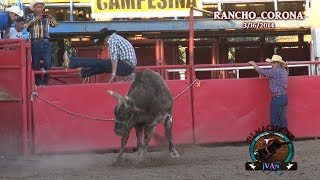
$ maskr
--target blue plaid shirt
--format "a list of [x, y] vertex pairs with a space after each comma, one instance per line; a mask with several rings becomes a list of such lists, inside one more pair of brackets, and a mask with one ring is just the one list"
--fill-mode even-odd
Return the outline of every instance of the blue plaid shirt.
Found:
[[117, 33], [113, 33], [110, 37], [108, 41], [108, 45], [110, 57], [111, 61], [112, 60], [118, 61], [116, 60], [128, 61], [135, 66], [136, 66], [137, 62], [135, 51], [131, 43], [127, 40], [121, 36], [116, 34]]
[[269, 78], [269, 86], [271, 93], [279, 93], [286, 94], [287, 92], [288, 73], [286, 69], [281, 67], [276, 67], [278, 68], [264, 69], [259, 68], [258, 73], [259, 71], [259, 74], [263, 75]]
[[[55, 19], [43, 18], [44, 19], [34, 21], [32, 25], [28, 27], [28, 31], [30, 32], [30, 39], [35, 39], [50, 38], [49, 33], [49, 26], [54, 27], [58, 26], [59, 25]], [[36, 15], [33, 13], [32, 13], [26, 16], [26, 23], [28, 23], [34, 19], [35, 19]]]

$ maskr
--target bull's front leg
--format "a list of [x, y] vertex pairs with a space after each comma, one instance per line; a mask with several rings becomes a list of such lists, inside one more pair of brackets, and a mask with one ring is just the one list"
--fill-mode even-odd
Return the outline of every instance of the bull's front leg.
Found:
[[148, 145], [150, 140], [154, 133], [155, 127], [157, 126], [146, 126], [144, 133], [144, 152], [147, 152]]
[[171, 115], [167, 115], [167, 116], [164, 122], [165, 130], [165, 135], [167, 139], [169, 145], [169, 149], [171, 157], [174, 158], [178, 158], [179, 156], [179, 154], [177, 150], [175, 149], [172, 138], [172, 117]]
[[142, 133], [143, 135], [142, 129], [143, 129], [141, 125], [136, 125], [135, 128], [137, 140], [137, 144], [138, 156], [140, 158], [143, 156], [144, 152], [144, 148], [142, 142]]
[[120, 149], [119, 154], [116, 161], [117, 165], [119, 162], [120, 164], [123, 158], [123, 153], [125, 149], [125, 147], [127, 143], [127, 141], [129, 137], [130, 131], [129, 133], [123, 136], [122, 135], [121, 141], [121, 145]]

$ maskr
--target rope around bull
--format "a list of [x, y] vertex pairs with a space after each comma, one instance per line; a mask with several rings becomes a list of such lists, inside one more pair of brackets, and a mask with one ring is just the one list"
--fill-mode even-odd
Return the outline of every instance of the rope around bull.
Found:
[[[98, 121], [113, 121], [116, 119], [112, 118], [100, 118], [92, 117], [73, 112], [69, 110], [59, 106], [47, 100], [41, 96], [39, 95], [37, 91], [35, 91], [31, 93], [31, 101], [33, 101], [35, 96], [36, 97], [37, 97], [44, 102], [60, 110], [75, 116], [81, 117], [81, 118], [93, 120]], [[173, 100], [177, 99], [179, 97], [184, 93], [196, 82], [198, 82], [198, 79], [197, 79], [194, 81], [178, 94], [173, 98]]]

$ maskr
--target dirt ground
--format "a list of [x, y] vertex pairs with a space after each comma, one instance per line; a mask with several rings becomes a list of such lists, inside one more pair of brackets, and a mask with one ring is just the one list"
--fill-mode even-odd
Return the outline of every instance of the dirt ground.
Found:
[[137, 163], [137, 153], [126, 153], [124, 157], [124, 163], [120, 166], [115, 166], [114, 163], [118, 153], [105, 153], [103, 154], [91, 153], [53, 155], [37, 155], [26, 157], [10, 157], [0, 156], [0, 179], [23, 179], [32, 180], [36, 179], [71, 180], [116, 179], [121, 180], [132, 179], [151, 180], [180, 179], [184, 180], [213, 179], [283, 179], [316, 180], [320, 178], [320, 173], [319, 169], [320, 163], [320, 140], [306, 140], [302, 141], [294, 141], [295, 155], [293, 161], [298, 163], [298, 171], [285, 171], [282, 176], [278, 176], [274, 172], [266, 173], [259, 171], [245, 171], [245, 162], [250, 160], [248, 150], [249, 148], [247, 144], [235, 145], [229, 145], [209, 147], [191, 146], [178, 146], [177, 149], [180, 153], [180, 159], [171, 159], [167, 151], [163, 151], [149, 152], [148, 155], [142, 163]]

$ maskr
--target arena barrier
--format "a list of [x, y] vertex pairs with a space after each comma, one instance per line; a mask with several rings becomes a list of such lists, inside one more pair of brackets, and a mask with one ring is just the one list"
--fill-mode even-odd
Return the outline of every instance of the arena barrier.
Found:
[[[120, 145], [120, 138], [114, 134], [114, 124], [113, 120], [114, 116], [114, 108], [117, 102], [113, 97], [107, 94], [107, 90], [113, 90], [118, 92], [123, 95], [129, 90], [131, 83], [114, 83], [112, 84], [103, 83], [99, 84], [90, 84], [61, 86], [55, 85], [43, 87], [39, 87], [33, 90], [33, 113], [34, 135], [34, 153], [41, 153], [65, 152], [76, 151], [83, 151], [113, 149], [117, 149]], [[173, 130], [173, 137], [176, 144], [193, 144], [193, 125], [191, 105], [191, 96], [189, 87], [189, 81], [183, 81], [177, 80], [175, 81], [168, 81], [168, 85], [172, 92], [173, 96], [177, 96], [174, 101], [173, 112], [174, 123]], [[150, 146], [157, 146], [166, 141], [164, 137], [164, 129], [162, 125], [159, 125], [156, 130], [158, 137], [150, 141]], [[132, 130], [127, 147], [136, 147], [136, 139], [134, 130]], [[183, 112], [180, 108], [183, 107]]]
[[[45, 73], [72, 76], [76, 74], [77, 70], [69, 70], [57, 69], [45, 71], [31, 71], [30, 66], [30, 44], [18, 41], [12, 41], [7, 45], [8, 41], [1, 41], [0, 52], [1, 56], [0, 67], [1, 86], [9, 96], [9, 100], [1, 100], [0, 104], [1, 110], [1, 138], [0, 145], [2, 153], [27, 153], [31, 151], [36, 154], [48, 153], [119, 149], [121, 139], [114, 134], [113, 110], [116, 104], [116, 100], [105, 92], [109, 90], [114, 90], [125, 96], [131, 84], [119, 82], [111, 84], [105, 83], [76, 84], [66, 85], [54, 85], [34, 87], [34, 74], [40, 74]], [[176, 70], [186, 72], [185, 80], [166, 80], [175, 98], [173, 114], [174, 121], [173, 130], [173, 136], [175, 144], [206, 144], [220, 142], [244, 141], [250, 132], [263, 125], [269, 125], [269, 108], [270, 96], [268, 90], [268, 83], [266, 78], [212, 79], [196, 80], [195, 72], [203, 70], [218, 70], [210, 68], [224, 68], [231, 65], [190, 65], [147, 66], [159, 72], [165, 71], [164, 76]], [[297, 138], [312, 137], [320, 137], [320, 123], [316, 120], [320, 113], [317, 108], [318, 101], [320, 94], [320, 76], [295, 76], [289, 78], [288, 97], [289, 95], [288, 118], [289, 129]], [[165, 142], [163, 135], [163, 128], [160, 124], [156, 131], [158, 136], [151, 141], [150, 146], [157, 146]], [[128, 144], [129, 148], [135, 147], [136, 143], [135, 132], [132, 130]], [[303, 61], [291, 64], [318, 64], [318, 62]], [[237, 67], [248, 66], [247, 63], [241, 64], [231, 64], [233, 68]], [[137, 67], [138, 71], [147, 67]]]
[[[195, 116], [194, 121], [194, 125], [195, 143], [199, 144], [204, 143], [227, 142], [244, 141], [250, 133], [258, 128], [269, 124], [269, 110], [270, 98], [267, 79], [251, 78], [253, 79], [237, 79], [215, 80], [200, 80], [201, 88], [194, 87], [194, 112]], [[320, 137], [320, 125], [318, 118], [320, 115], [317, 104], [320, 97], [320, 76], [297, 76], [295, 77], [289, 77], [288, 86], [288, 98], [289, 100], [287, 116], [288, 120], [288, 128], [297, 138]]]
[[[235, 78], [219, 80], [220, 79], [200, 80], [197, 86], [193, 86], [194, 126], [195, 144], [208, 143], [245, 141], [249, 133], [262, 126], [267, 126], [270, 122], [269, 108], [271, 99], [269, 91], [269, 86], [267, 78]], [[289, 130], [298, 138], [320, 137], [320, 123], [317, 122], [316, 118], [320, 113], [316, 110], [317, 104], [317, 100], [320, 96], [320, 76], [290, 76], [288, 82], [288, 97], [289, 101], [287, 114]], [[226, 70], [253, 69], [245, 63], [235, 64], [230, 65], [226, 64], [206, 65], [194, 65], [194, 71], [213, 71]], [[296, 62], [288, 62], [288, 67], [293, 68], [307, 66], [311, 75], [312, 67], [320, 63], [319, 62], [301, 61]], [[265, 67], [271, 66], [266, 63], [258, 63], [260, 67]]]
[[27, 90], [27, 68], [29, 73], [30, 72], [28, 64], [31, 60], [30, 51], [30, 43], [26, 42], [23, 40], [1, 40], [0, 43], [0, 154], [17, 154], [28, 153], [30, 149], [29, 144], [30, 137], [28, 132], [31, 132], [31, 128], [28, 123], [27, 108], [28, 110]]
[[226, 80], [200, 80], [198, 87], [194, 87], [194, 123], [195, 143], [200, 144], [204, 143], [244, 141], [251, 132], [261, 126], [268, 124], [268, 117], [269, 97], [267, 79], [228, 79]]

